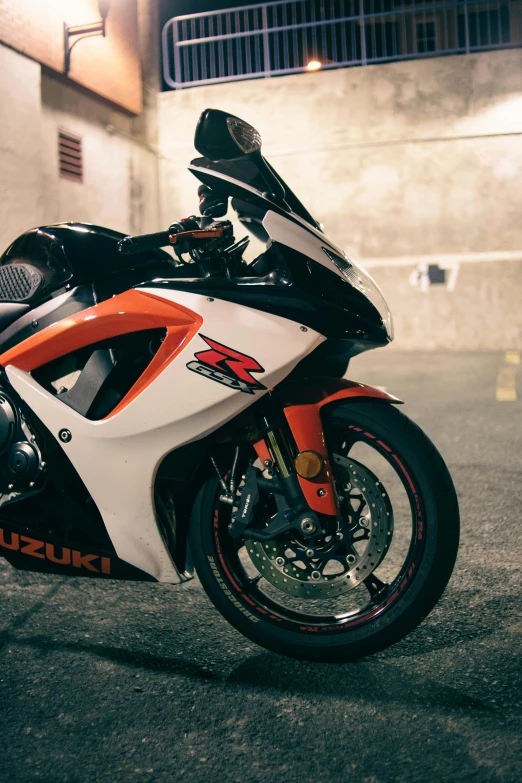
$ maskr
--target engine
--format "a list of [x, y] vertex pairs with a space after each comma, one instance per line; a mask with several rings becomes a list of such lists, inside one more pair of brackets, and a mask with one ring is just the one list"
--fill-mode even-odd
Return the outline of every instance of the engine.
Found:
[[14, 400], [6, 393], [4, 389], [0, 388], [0, 494], [9, 495], [33, 490], [40, 482], [45, 466], [35, 435], [31, 429], [27, 420]]

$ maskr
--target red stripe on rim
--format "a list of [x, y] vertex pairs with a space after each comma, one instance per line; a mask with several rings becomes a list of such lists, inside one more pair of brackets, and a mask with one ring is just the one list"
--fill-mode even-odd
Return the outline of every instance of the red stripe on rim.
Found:
[[387, 451], [391, 453], [392, 450], [386, 444], [380, 440], [377, 440], [377, 443], [381, 446]]
[[414, 495], [417, 495], [416, 490], [410, 477], [403, 464], [399, 458], [398, 459], [397, 455], [393, 454], [392, 457], [393, 455], [394, 460], [398, 463], [407, 479], [407, 480]]

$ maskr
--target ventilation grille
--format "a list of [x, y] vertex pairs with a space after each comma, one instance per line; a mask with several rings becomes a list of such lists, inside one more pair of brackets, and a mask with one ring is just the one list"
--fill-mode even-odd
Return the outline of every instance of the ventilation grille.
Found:
[[59, 164], [60, 176], [80, 182], [83, 181], [82, 139], [81, 138], [67, 131], [59, 130], [58, 138], [59, 160]]

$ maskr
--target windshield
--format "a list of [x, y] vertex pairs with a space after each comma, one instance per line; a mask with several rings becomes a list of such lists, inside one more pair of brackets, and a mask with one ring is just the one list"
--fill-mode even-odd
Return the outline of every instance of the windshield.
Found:
[[[260, 211], [255, 217], [272, 241], [298, 252], [303, 259], [309, 259], [328, 269], [363, 294], [380, 315], [389, 337], [393, 340], [393, 328], [389, 309], [377, 285], [366, 271], [346, 256], [344, 252], [325, 236], [321, 227], [286, 184], [262, 156], [259, 165], [250, 155], [245, 157], [214, 161], [205, 157], [197, 158], [191, 162], [189, 169], [197, 178], [219, 195], [246, 202]], [[271, 190], [284, 188], [284, 199], [273, 194]], [[270, 188], [270, 180], [277, 177], [276, 188]]]
[[214, 190], [225, 195], [243, 199], [264, 210], [273, 210], [282, 214], [292, 214], [316, 230], [321, 230], [319, 223], [315, 220], [289, 187], [266, 160], [263, 160], [272, 173], [277, 178], [284, 189], [284, 205], [277, 201], [271, 199], [271, 194], [267, 192], [270, 188], [262, 172], [254, 160], [246, 157], [229, 160], [212, 161], [204, 157], [193, 160], [188, 168], [195, 176]]

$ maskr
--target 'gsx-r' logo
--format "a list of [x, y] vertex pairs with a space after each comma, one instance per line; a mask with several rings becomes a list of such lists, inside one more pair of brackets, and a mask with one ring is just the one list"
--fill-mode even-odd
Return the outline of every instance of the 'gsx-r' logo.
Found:
[[196, 361], [192, 361], [186, 365], [188, 369], [217, 382], [245, 393], [252, 394], [257, 390], [262, 390], [267, 388], [249, 373], [254, 372], [265, 372], [264, 368], [253, 358], [234, 350], [200, 334], [199, 336], [206, 342], [210, 349], [195, 354]]

